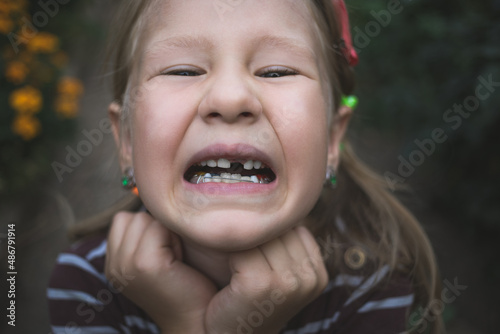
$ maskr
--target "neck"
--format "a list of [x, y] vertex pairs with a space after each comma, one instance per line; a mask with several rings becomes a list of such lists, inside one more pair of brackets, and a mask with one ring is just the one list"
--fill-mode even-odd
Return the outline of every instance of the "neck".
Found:
[[185, 239], [183, 239], [183, 261], [190, 266], [199, 271], [213, 281], [219, 289], [229, 284], [231, 276], [229, 265], [229, 254], [224, 252], [216, 251], [200, 246]]

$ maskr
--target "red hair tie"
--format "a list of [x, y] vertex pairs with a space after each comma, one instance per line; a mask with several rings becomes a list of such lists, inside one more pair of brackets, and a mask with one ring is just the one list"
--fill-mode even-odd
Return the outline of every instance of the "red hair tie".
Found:
[[335, 9], [341, 26], [342, 32], [342, 37], [345, 44], [344, 52], [344, 56], [345, 56], [350, 66], [354, 66], [358, 64], [359, 58], [357, 53], [353, 46], [352, 37], [351, 38], [349, 19], [346, 7], [344, 0], [332, 0]]

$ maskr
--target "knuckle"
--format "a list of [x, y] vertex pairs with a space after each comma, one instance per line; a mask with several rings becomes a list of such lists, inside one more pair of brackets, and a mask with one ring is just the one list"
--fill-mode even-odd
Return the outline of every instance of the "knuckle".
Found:
[[120, 211], [116, 213], [113, 218], [113, 224], [121, 223], [122, 222], [129, 221], [133, 215], [132, 213], [124, 211]]
[[139, 213], [135, 213], [135, 216], [142, 221], [144, 221], [148, 222], [153, 220], [152, 216], [146, 212], [137, 212]]
[[113, 217], [112, 223], [113, 225], [118, 224], [128, 223], [132, 221], [134, 221], [134, 223], [142, 224], [149, 223], [154, 220], [152, 216], [145, 212], [140, 212], [136, 213], [124, 211], [118, 211]]
[[307, 265], [298, 265], [294, 267], [284, 276], [285, 286], [287, 290], [293, 291], [297, 290], [304, 291], [312, 291], [317, 289], [321, 284], [321, 276], [318, 272], [316, 267], [310, 263]]
[[256, 277], [255, 280], [255, 290], [260, 291], [270, 289], [268, 288], [273, 287], [274, 283], [273, 277], [270, 275], [261, 275], [263, 276]]
[[302, 276], [302, 286], [304, 289], [311, 290], [317, 287], [318, 283], [318, 278], [316, 274], [310, 272], [303, 275]]
[[252, 278], [249, 278], [249, 282], [253, 283], [250, 285], [243, 284], [238, 290], [244, 295], [248, 296], [252, 296], [254, 298], [261, 298], [266, 296], [273, 290], [280, 287], [279, 281], [271, 275], [264, 275]]
[[151, 257], [140, 255], [142, 254], [135, 254], [133, 259], [133, 263], [135, 271], [140, 274], [151, 273], [149, 272], [155, 271], [156, 267], [156, 263], [151, 258]]
[[281, 275], [282, 288], [286, 291], [296, 291], [300, 286], [300, 279], [297, 275], [295, 270], [288, 270]]

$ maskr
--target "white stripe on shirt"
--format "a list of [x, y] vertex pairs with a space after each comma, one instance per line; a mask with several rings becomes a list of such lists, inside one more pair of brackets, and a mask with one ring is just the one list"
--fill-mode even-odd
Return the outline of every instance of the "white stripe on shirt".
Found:
[[131, 330], [129, 328], [122, 324], [120, 324], [120, 327], [123, 332], [123, 334], [132, 334]]
[[59, 289], [47, 288], [47, 298], [54, 300], [69, 300], [80, 301], [95, 305], [103, 305], [101, 302], [92, 296], [84, 292], [75, 290], [63, 289]]
[[335, 223], [340, 233], [345, 234], [346, 230], [347, 230], [346, 225], [342, 218], [341, 217], [337, 217], [335, 220]]
[[105, 276], [97, 271], [93, 266], [84, 259], [76, 255], [67, 253], [61, 253], [57, 259], [57, 263], [65, 265], [71, 265], [79, 268], [91, 274], [99, 279], [104, 282], [107, 283]]
[[95, 258], [102, 256], [106, 254], [107, 242], [107, 240], [104, 240], [99, 246], [93, 249], [87, 253], [86, 258], [89, 261], [93, 260]]
[[371, 301], [364, 304], [358, 311], [358, 313], [363, 313], [382, 309], [397, 308], [410, 306], [413, 302], [414, 298], [414, 294], [409, 294], [411, 295], [396, 297], [392, 297], [381, 300], [375, 301]]
[[335, 323], [340, 315], [340, 312], [336, 312], [333, 316], [333, 317], [314, 322], [310, 323], [303, 327], [295, 330], [290, 330], [283, 333], [284, 334], [304, 334], [315, 333], [321, 330], [327, 330], [331, 325], [331, 324]]
[[112, 327], [106, 326], [81, 326], [75, 325], [70, 327], [68, 325], [64, 327], [60, 326], [52, 326], [52, 330], [53, 334], [70, 334], [74, 333], [85, 334], [121, 334], [118, 330]]
[[346, 306], [353, 302], [355, 300], [360, 297], [367, 292], [385, 277], [389, 271], [389, 267], [390, 266], [386, 265], [379, 270], [373, 274], [357, 289], [353, 292], [349, 298], [344, 304], [344, 306]]
[[132, 327], [134, 326], [139, 328], [143, 330], [148, 330], [152, 333], [157, 334], [159, 334], [159, 330], [157, 326], [154, 324], [140, 317], [136, 316], [125, 316], [125, 322], [127, 326]]
[[366, 278], [362, 276], [358, 276], [343, 274], [339, 274], [334, 279], [329, 282], [323, 293], [327, 293], [335, 287], [346, 286], [356, 287], [360, 285], [363, 281]]

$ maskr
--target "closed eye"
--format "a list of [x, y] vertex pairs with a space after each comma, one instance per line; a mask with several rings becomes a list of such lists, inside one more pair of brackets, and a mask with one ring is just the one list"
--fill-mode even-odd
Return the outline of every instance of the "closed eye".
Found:
[[197, 69], [185, 68], [176, 68], [172, 69], [169, 69], [162, 72], [161, 71], [161, 75], [176, 76], [186, 76], [190, 77], [195, 76], [199, 76], [205, 74], [203, 71]]
[[[271, 67], [273, 68], [268, 68], [256, 74], [259, 76], [265, 78], [278, 78], [288, 76], [294, 76], [300, 74], [295, 70], [289, 68], [279, 67]], [[189, 76], [187, 77], [195, 76], [199, 76], [205, 74], [205, 72], [200, 70], [194, 69], [186, 69], [181, 68], [177, 69], [172, 69], [164, 71], [160, 74], [171, 76]]]
[[266, 78], [278, 78], [286, 76], [294, 76], [299, 74], [300, 73], [296, 71], [289, 68], [279, 67], [272, 67], [266, 69], [260, 73], [256, 74], [259, 76]]

